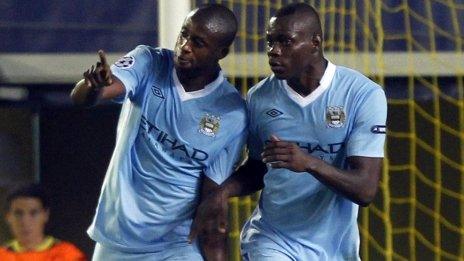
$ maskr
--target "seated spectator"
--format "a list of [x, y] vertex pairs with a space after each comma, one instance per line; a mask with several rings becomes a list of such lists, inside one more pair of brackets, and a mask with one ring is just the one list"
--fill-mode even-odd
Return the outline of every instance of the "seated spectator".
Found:
[[38, 261], [58, 260], [69, 261], [86, 260], [85, 255], [76, 247], [71, 243], [59, 240], [51, 236], [45, 234], [45, 226], [49, 218], [49, 209], [48, 200], [42, 188], [36, 184], [32, 184], [13, 191], [7, 198], [7, 202], [6, 221], [9, 226], [14, 239], [9, 242], [4, 246], [0, 248], [0, 260], [5, 261], [27, 261], [31, 260]]

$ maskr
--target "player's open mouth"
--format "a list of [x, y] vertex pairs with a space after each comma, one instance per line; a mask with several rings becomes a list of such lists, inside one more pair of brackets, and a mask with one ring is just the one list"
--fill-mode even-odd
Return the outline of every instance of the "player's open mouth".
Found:
[[177, 56], [177, 60], [179, 64], [184, 65], [190, 64], [191, 62], [190, 60], [185, 57], [181, 56]]

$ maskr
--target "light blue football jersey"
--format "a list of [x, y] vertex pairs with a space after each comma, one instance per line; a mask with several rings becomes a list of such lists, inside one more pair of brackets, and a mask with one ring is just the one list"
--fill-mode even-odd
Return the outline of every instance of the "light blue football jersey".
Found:
[[[288, 86], [286, 81], [277, 79], [273, 75], [263, 80], [249, 91], [247, 99], [250, 123], [249, 143], [250, 157], [260, 160], [263, 147], [272, 134], [278, 136], [281, 140], [295, 142], [306, 152], [342, 169], [347, 169], [346, 158], [350, 156], [383, 157], [384, 153], [387, 107], [385, 94], [382, 88], [358, 72], [329, 62], [318, 88], [305, 98], [301, 96]], [[358, 205], [323, 184], [308, 173], [296, 173], [289, 170], [268, 168], [264, 181], [265, 186], [261, 194], [259, 203], [251, 218], [245, 225], [242, 232], [242, 247], [245, 253], [257, 248], [274, 248], [279, 247], [289, 255], [299, 257], [299, 260], [359, 260], [359, 233], [357, 223]]]
[[186, 92], [179, 81], [173, 63], [173, 51], [145, 46], [139, 46], [111, 66], [114, 75], [123, 82], [126, 90], [124, 97], [117, 99], [123, 103], [118, 125], [115, 149], [105, 177], [95, 217], [88, 231], [90, 237], [104, 246], [127, 252], [154, 252], [187, 244], [187, 238], [195, 209], [198, 203], [202, 172], [219, 185], [232, 173], [234, 165], [238, 160], [246, 140], [247, 119], [246, 104], [236, 89], [226, 80], [221, 72], [217, 79], [198, 91]]

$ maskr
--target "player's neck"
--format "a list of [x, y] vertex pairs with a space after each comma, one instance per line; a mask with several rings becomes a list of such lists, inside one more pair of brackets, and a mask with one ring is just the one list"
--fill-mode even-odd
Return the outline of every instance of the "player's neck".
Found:
[[45, 238], [44, 234], [40, 236], [32, 237], [33, 238], [18, 239], [18, 242], [21, 248], [26, 251], [35, 250], [40, 244], [44, 242]]
[[214, 81], [218, 76], [220, 71], [220, 67], [218, 65], [216, 68], [209, 70], [198, 70], [187, 72], [177, 72], [178, 78], [183, 87], [186, 92], [190, 92], [199, 90], [204, 89], [206, 85]]
[[328, 61], [322, 58], [321, 62], [315, 64], [306, 70], [306, 72], [301, 75], [297, 78], [289, 79], [287, 82], [290, 87], [296, 92], [302, 96], [305, 97], [310, 94], [320, 86], [320, 82], [324, 74], [328, 64]]

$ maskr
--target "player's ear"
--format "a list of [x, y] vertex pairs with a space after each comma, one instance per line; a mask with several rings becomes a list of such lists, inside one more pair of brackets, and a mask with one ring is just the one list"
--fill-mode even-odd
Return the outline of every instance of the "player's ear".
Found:
[[221, 47], [219, 54], [219, 60], [222, 59], [228, 55], [229, 51], [229, 47]]
[[314, 33], [311, 39], [311, 42], [313, 46], [315, 52], [319, 52], [321, 50], [322, 46], [322, 38], [320, 34], [318, 33]]
[[13, 213], [12, 215], [11, 210], [8, 210], [6, 214], [5, 215], [5, 220], [7, 224], [11, 225], [13, 222]]

